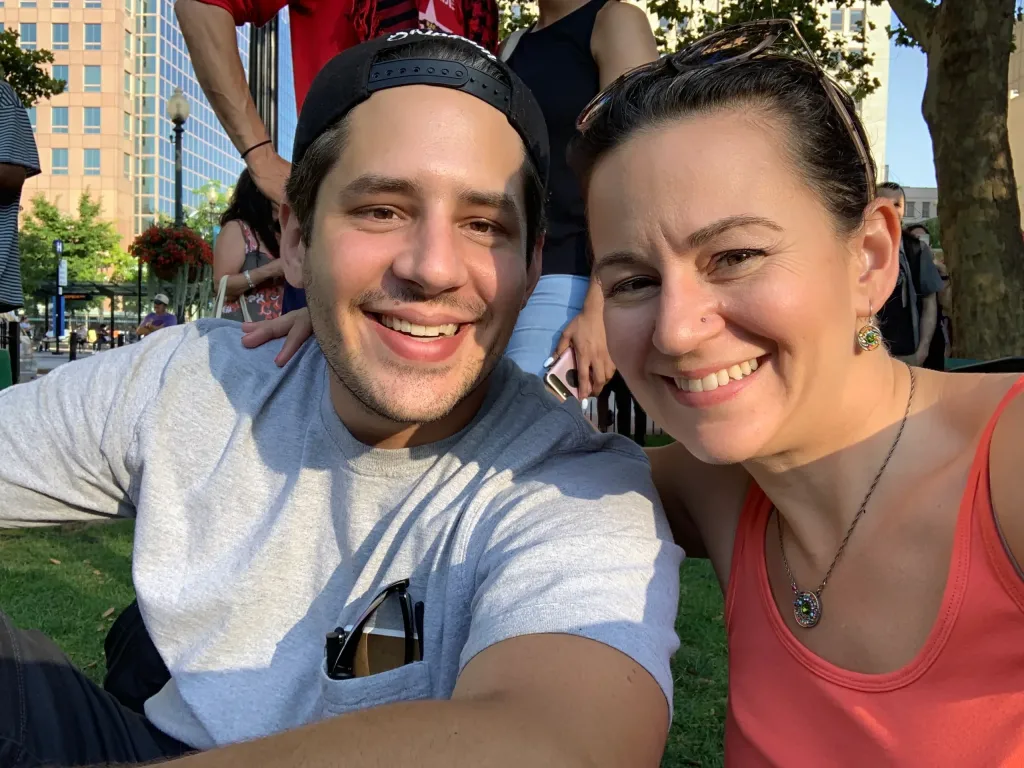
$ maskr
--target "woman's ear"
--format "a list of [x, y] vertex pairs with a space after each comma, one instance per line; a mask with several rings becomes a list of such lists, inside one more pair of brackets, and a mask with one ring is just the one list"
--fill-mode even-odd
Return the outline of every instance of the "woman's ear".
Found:
[[298, 289], [304, 288], [303, 279], [303, 265], [306, 252], [306, 245], [303, 240], [301, 227], [297, 216], [286, 201], [281, 204], [280, 211], [281, 238], [280, 243], [280, 256], [283, 261], [285, 277], [289, 284]]
[[854, 241], [855, 252], [852, 266], [858, 297], [856, 307], [859, 317], [867, 317], [878, 311], [888, 299], [896, 284], [899, 271], [899, 251], [902, 234], [900, 218], [892, 202], [880, 196], [865, 208], [864, 222]]

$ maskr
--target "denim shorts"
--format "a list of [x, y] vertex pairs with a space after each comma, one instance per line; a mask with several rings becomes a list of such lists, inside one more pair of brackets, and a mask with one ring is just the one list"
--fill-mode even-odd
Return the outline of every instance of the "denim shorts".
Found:
[[542, 375], [544, 371], [543, 364], [552, 354], [565, 327], [582, 310], [589, 286], [589, 278], [579, 276], [552, 274], [541, 277], [525, 308], [521, 311], [505, 353], [509, 357], [526, 372]]

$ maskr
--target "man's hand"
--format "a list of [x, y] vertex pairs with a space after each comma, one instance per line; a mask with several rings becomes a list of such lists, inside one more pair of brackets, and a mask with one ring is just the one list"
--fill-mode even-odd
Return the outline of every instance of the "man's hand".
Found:
[[286, 183], [291, 170], [291, 165], [273, 149], [272, 145], [266, 145], [253, 150], [246, 158], [247, 166], [253, 179], [260, 191], [271, 200], [279, 204], [284, 203]]

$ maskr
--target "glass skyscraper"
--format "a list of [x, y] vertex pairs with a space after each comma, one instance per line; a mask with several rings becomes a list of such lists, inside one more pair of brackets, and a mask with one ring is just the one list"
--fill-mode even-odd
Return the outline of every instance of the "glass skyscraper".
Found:
[[[135, 111], [135, 196], [136, 232], [145, 229], [158, 215], [173, 216], [175, 203], [175, 153], [173, 139], [173, 124], [166, 116], [165, 105], [176, 88], [181, 88], [190, 105], [190, 115], [184, 126], [182, 166], [183, 170], [183, 204], [186, 209], [196, 207], [200, 202], [193, 191], [214, 179], [226, 185], [233, 185], [244, 166], [237, 151], [221, 127], [196, 78], [173, 8], [173, 0], [138, 0], [136, 19], [136, 50], [133, 88]], [[236, 29], [236, 37], [243, 64], [248, 67], [248, 27]]]
[[[102, 204], [102, 218], [115, 222], [124, 245], [160, 217], [173, 218], [175, 182], [173, 125], [166, 116], [166, 102], [179, 86], [191, 105], [183, 137], [183, 203], [186, 211], [203, 202], [192, 192], [213, 179], [231, 187], [245, 166], [213, 112], [198, 83], [173, 10], [173, 0], [0, 0], [0, 27], [15, 28], [22, 32], [22, 47], [48, 48], [54, 52], [52, 75], [66, 82], [66, 92], [40, 102], [30, 113], [44, 173], [26, 182], [26, 201], [40, 193], [65, 212], [73, 212], [80, 194], [87, 192]], [[283, 156], [290, 159], [296, 123], [296, 115], [288, 14], [286, 9], [279, 16], [278, 99], [278, 148]], [[236, 29], [236, 40], [244, 69], [249, 70], [250, 30], [244, 27]]]
[[278, 49], [279, 53], [277, 106], [278, 110], [278, 151], [287, 161], [291, 159], [297, 120], [297, 110], [293, 75], [290, 24], [287, 5], [278, 15]]

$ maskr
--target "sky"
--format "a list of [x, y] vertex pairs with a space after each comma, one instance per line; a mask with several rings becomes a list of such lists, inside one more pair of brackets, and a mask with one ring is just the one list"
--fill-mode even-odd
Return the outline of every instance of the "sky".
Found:
[[[936, 183], [931, 141], [928, 129], [921, 112], [921, 105], [926, 79], [926, 57], [920, 50], [897, 46], [891, 42], [887, 122], [886, 161], [889, 167], [889, 179], [910, 187], [935, 187]], [[893, 26], [899, 24], [893, 15]]]

